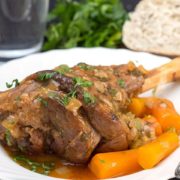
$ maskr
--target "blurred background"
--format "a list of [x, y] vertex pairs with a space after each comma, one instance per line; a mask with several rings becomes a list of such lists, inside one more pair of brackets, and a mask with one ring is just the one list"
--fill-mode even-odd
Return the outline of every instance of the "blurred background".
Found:
[[[124, 23], [128, 18], [128, 13], [134, 9], [139, 0], [120, 0], [108, 1], [104, 0], [100, 1], [78, 0], [71, 1], [61, 0], [36, 0], [32, 1], [28, 0], [5, 0], [0, 2], [0, 59], [5, 61], [11, 59], [20, 57], [40, 51], [45, 51], [55, 49], [78, 47], [96, 47], [100, 46], [105, 47], [116, 48], [123, 47], [122, 41], [122, 28]], [[75, 2], [81, 2], [78, 6]], [[15, 8], [12, 2], [16, 3]], [[95, 6], [91, 4], [92, 2], [96, 4]], [[48, 20], [48, 24], [46, 25], [47, 20]]]
[[[132, 11], [136, 5], [140, 0], [122, 0], [124, 6], [127, 11]], [[56, 0], [51, 0], [50, 3], [50, 9], [51, 9], [55, 6], [56, 2]]]

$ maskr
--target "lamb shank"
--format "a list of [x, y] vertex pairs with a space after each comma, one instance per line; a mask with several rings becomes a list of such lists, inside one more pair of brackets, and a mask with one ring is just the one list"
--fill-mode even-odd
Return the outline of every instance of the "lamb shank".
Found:
[[91, 66], [80, 62], [79, 64], [71, 68], [65, 65], [62, 65], [52, 70], [41, 71], [31, 75], [25, 79], [16, 87], [7, 91], [0, 93], [0, 140], [3, 145], [8, 146], [14, 151], [19, 151], [30, 154], [43, 153], [53, 153], [64, 159], [76, 164], [86, 163], [94, 152], [104, 152], [124, 150], [129, 148], [138, 146], [155, 138], [155, 130], [144, 121], [136, 117], [131, 113], [127, 109], [130, 99], [140, 93], [146, 84], [145, 79], [148, 74], [143, 68], [138, 68], [132, 63], [116, 66]]

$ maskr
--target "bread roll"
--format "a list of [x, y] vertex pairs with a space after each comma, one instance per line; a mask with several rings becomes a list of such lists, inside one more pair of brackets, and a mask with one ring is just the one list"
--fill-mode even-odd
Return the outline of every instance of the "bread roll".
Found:
[[123, 28], [123, 41], [126, 46], [132, 50], [143, 51], [170, 56], [180, 56], [180, 0], [142, 0], [137, 6], [134, 12], [130, 14], [130, 19], [125, 24]]

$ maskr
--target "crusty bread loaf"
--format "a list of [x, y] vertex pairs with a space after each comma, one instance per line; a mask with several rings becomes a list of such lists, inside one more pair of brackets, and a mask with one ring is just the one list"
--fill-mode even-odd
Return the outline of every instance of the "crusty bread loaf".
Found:
[[171, 56], [180, 56], [180, 0], [142, 0], [137, 6], [134, 12], [130, 14], [130, 19], [125, 24], [123, 30], [123, 41], [126, 46], [131, 49], [139, 51], [144, 51]]

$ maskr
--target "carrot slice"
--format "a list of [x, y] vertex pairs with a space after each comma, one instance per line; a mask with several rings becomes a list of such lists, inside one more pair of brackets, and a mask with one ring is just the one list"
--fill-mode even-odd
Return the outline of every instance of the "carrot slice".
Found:
[[138, 163], [137, 160], [137, 149], [133, 149], [135, 150], [130, 150], [118, 152], [102, 153], [96, 154], [92, 159], [89, 165], [90, 170], [98, 177], [96, 178], [107, 178], [124, 175], [132, 173], [142, 169]]
[[155, 140], [154, 141], [143, 146], [138, 149], [138, 162], [141, 166], [142, 168], [147, 169], [151, 168], [158, 164], [160, 161], [166, 157], [178, 147], [179, 143], [178, 135], [174, 132], [166, 132], [160, 136]]
[[143, 117], [143, 116], [148, 114], [152, 114], [152, 111], [157, 110], [155, 109], [160, 107], [169, 108], [175, 111], [175, 110], [174, 106], [172, 102], [166, 99], [154, 97], [149, 97], [147, 98], [133, 98], [132, 97], [131, 102], [129, 106], [129, 110], [138, 117]]
[[145, 98], [146, 113], [152, 114], [154, 110], [155, 112], [156, 110], [156, 109], [161, 107], [162, 108], [167, 108], [171, 109], [175, 111], [175, 109], [173, 103], [169, 100], [162, 98], [152, 97], [148, 97], [150, 98]]
[[165, 131], [171, 128], [175, 128], [178, 133], [180, 132], [180, 115], [172, 109], [159, 107], [160, 108], [156, 108], [156, 110], [153, 110], [152, 114], [156, 117], [159, 122], [160, 123], [163, 130], [164, 131]]
[[145, 104], [145, 99], [143, 98], [133, 98], [132, 97], [131, 102], [129, 106], [129, 110], [138, 117], [142, 117], [145, 113], [146, 109]]

